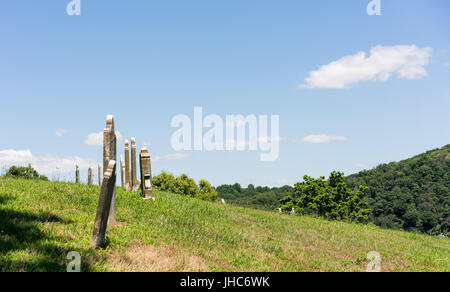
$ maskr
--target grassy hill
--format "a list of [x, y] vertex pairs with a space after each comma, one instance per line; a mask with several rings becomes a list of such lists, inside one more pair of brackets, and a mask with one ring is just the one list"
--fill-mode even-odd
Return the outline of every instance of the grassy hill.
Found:
[[311, 217], [292, 216], [203, 201], [165, 193], [156, 193], [156, 202], [144, 201], [137, 195], [118, 189], [117, 208], [118, 225], [107, 229], [107, 247], [102, 250], [89, 249], [99, 191], [99, 187], [60, 183], [0, 178], [0, 271], [66, 271], [66, 254], [71, 251], [77, 251], [82, 255], [82, 271], [364, 271], [367, 264], [366, 256], [369, 251], [378, 251], [382, 257], [382, 270], [387, 271], [450, 271], [450, 239], [392, 230], [384, 230], [377, 227], [328, 221]]

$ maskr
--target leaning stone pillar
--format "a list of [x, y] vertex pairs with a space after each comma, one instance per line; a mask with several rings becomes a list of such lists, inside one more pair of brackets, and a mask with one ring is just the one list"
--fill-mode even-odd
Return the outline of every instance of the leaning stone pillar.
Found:
[[143, 148], [140, 153], [140, 162], [141, 182], [141, 186], [142, 194], [144, 197], [144, 199], [153, 199], [154, 201], [153, 192], [152, 182], [151, 161], [151, 157], [149, 151], [145, 148]]
[[93, 234], [91, 241], [91, 246], [95, 248], [99, 247], [103, 245], [105, 241], [105, 236], [110, 214], [110, 209], [112, 205], [112, 200], [114, 192], [116, 188], [116, 163], [114, 160], [110, 160], [107, 167], [105, 172], [101, 189], [97, 211], [96, 216], [94, 223], [94, 227]]
[[80, 175], [79, 166], [77, 163], [76, 168], [76, 184], [79, 184], [80, 182]]
[[121, 178], [121, 185], [124, 189], [125, 187], [125, 177], [124, 179], [125, 171], [125, 167], [123, 157], [123, 155], [120, 155], [120, 162]]
[[137, 180], [137, 164], [136, 147], [136, 143], [135, 138], [131, 138], [131, 188], [133, 192], [137, 192], [137, 191], [139, 187]]
[[88, 185], [91, 186], [93, 185], [93, 169], [91, 166], [88, 170]]
[[[116, 148], [116, 136], [114, 126], [114, 119], [112, 115], [107, 115], [106, 128], [104, 129], [103, 142], [104, 146], [103, 147], [103, 168], [106, 173], [110, 160], [116, 161], [116, 155], [117, 157]], [[115, 185], [116, 181], [114, 178], [114, 186], [111, 204], [109, 219], [109, 224], [116, 224], [116, 190]]]
[[129, 191], [131, 186], [130, 171], [130, 158], [129, 143], [127, 139], [125, 142], [125, 190], [128, 191]]

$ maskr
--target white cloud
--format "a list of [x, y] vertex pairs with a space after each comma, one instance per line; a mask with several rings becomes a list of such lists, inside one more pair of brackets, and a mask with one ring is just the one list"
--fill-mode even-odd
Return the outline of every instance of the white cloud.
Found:
[[[103, 131], [96, 133], [92, 133], [87, 136], [84, 142], [84, 144], [91, 146], [95, 146], [100, 147], [98, 146], [103, 146]], [[118, 131], [116, 131], [116, 137], [118, 142], [122, 142], [123, 141], [123, 137], [121, 133]]]
[[259, 143], [260, 142], [274, 142], [278, 141], [278, 142], [287, 140], [290, 138], [288, 137], [273, 137], [267, 136], [265, 137], [261, 137], [257, 139]]
[[117, 131], [115, 132], [117, 141], [120, 142], [124, 141], [124, 139], [122, 135], [119, 131]]
[[50, 175], [56, 172], [61, 173], [74, 173], [76, 164], [79, 164], [80, 169], [88, 169], [89, 167], [98, 165], [97, 161], [93, 159], [86, 159], [78, 157], [69, 157], [67, 156], [63, 157], [54, 155], [38, 156], [33, 155], [30, 150], [11, 150], [4, 150], [0, 151], [0, 165], [6, 166], [10, 166], [14, 165], [19, 166], [25, 166], [30, 164], [40, 173]]
[[103, 144], [103, 132], [98, 132], [100, 133], [92, 133], [88, 135], [84, 142], [86, 145], [93, 146], [102, 146]]
[[284, 185], [288, 185], [290, 181], [291, 180], [285, 179], [282, 179], [278, 180], [278, 183]]
[[152, 143], [148, 141], [145, 141], [141, 143], [142, 147], [140, 148], [149, 148], [152, 144]]
[[[289, 137], [280, 137], [278, 136], [274, 137], [268, 136], [264, 136], [266, 137], [260, 137], [255, 140], [257, 141], [251, 141], [248, 139], [243, 140], [231, 139], [225, 141], [225, 147], [235, 147], [240, 148], [238, 147], [244, 148], [252, 144], [251, 142], [256, 145], [258, 143], [268, 143], [279, 142], [284, 141], [289, 139]], [[219, 147], [222, 146], [221, 143], [217, 143], [215, 147]]]
[[170, 154], [163, 156], [163, 159], [170, 160], [175, 160], [184, 159], [190, 157], [190, 155], [188, 154], [177, 153], [173, 154]]
[[310, 135], [303, 138], [302, 137], [302, 142], [317, 144], [326, 143], [334, 141], [345, 141], [346, 139], [346, 137], [342, 136], [331, 136], [323, 134], [320, 134], [316, 135]]
[[17, 164], [30, 163], [32, 159], [32, 154], [30, 150], [24, 150], [18, 151], [10, 149], [11, 150], [4, 150], [0, 151], [0, 164]]
[[356, 163], [355, 165], [357, 168], [366, 169], [370, 167], [370, 165], [368, 164], [360, 163]]
[[367, 56], [366, 52], [359, 52], [354, 55], [349, 55], [331, 63], [320, 67], [319, 70], [311, 71], [309, 75], [300, 86], [300, 88], [327, 88], [344, 89], [355, 83], [363, 81], [387, 81], [392, 75], [396, 74], [398, 78], [405, 79], [419, 79], [427, 76], [427, 72], [424, 67], [428, 65], [433, 50], [429, 47], [419, 48], [414, 45], [405, 46], [376, 46], [370, 49], [370, 56]]
[[55, 134], [57, 137], [61, 137], [67, 133], [68, 131], [67, 129], [61, 128], [57, 130]]
[[164, 160], [177, 160], [189, 158], [192, 155], [180, 153], [172, 153], [174, 154], [169, 154], [161, 156], [156, 156], [152, 157], [152, 162], [156, 162]]

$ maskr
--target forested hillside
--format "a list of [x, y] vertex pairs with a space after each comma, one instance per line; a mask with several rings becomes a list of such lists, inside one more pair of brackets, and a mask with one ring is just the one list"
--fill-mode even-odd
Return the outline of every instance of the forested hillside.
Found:
[[262, 210], [274, 210], [279, 207], [279, 200], [288, 195], [293, 195], [294, 189], [290, 186], [285, 186], [280, 188], [258, 187], [250, 185], [246, 188], [241, 187], [241, 185], [237, 183], [233, 185], [221, 185], [216, 189], [220, 197], [226, 200], [227, 203]]
[[[403, 161], [380, 165], [374, 169], [364, 171], [347, 177], [346, 181], [351, 189], [357, 189], [361, 184], [369, 187], [368, 197], [369, 207], [373, 212], [368, 220], [381, 227], [423, 232], [435, 235], [442, 234], [449, 235], [450, 226], [450, 144], [440, 149], [433, 150]], [[286, 196], [298, 197], [293, 187], [287, 186], [279, 188], [257, 187], [251, 185], [247, 188], [243, 188], [238, 184], [233, 185], [225, 185], [216, 187], [220, 197], [226, 199], [229, 203], [258, 209], [273, 210], [279, 207], [279, 200]]]
[[379, 226], [390, 228], [413, 230], [434, 234], [449, 233], [450, 227], [450, 144], [440, 149], [433, 150], [403, 161], [380, 165], [374, 169], [349, 176], [347, 180], [350, 187], [365, 185], [369, 187], [369, 205], [372, 210], [372, 221]]

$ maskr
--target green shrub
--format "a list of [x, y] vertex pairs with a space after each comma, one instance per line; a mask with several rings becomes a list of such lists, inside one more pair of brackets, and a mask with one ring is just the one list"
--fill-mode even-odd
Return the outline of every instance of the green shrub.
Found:
[[175, 181], [175, 193], [185, 195], [193, 198], [198, 196], [199, 191], [198, 187], [193, 179], [189, 178], [186, 174], [182, 174], [182, 175], [176, 178]]
[[279, 201], [280, 203], [280, 208], [285, 212], [291, 212], [294, 207], [295, 210], [296, 204], [293, 198], [290, 195], [283, 198]]
[[153, 177], [153, 186], [159, 189], [160, 190], [174, 193], [176, 192], [175, 183], [175, 179], [174, 175], [167, 173], [163, 171], [162, 173], [157, 176]]
[[202, 179], [199, 183], [199, 187], [200, 191], [198, 195], [199, 198], [206, 201], [215, 201], [219, 199], [217, 191], [211, 186], [211, 184], [207, 181]]
[[194, 180], [190, 178], [185, 174], [175, 178], [174, 175], [163, 171], [162, 173], [157, 176], [153, 177], [153, 183], [154, 187], [162, 191], [166, 191], [194, 198], [197, 198], [208, 201], [214, 201], [218, 200], [218, 195], [214, 188], [212, 188], [209, 182], [205, 180], [200, 180], [200, 187], [196, 184]]
[[32, 168], [30, 164], [27, 167], [13, 166], [10, 167], [5, 176], [8, 177], [16, 178], [29, 179], [29, 180], [33, 179], [37, 179], [41, 180], [48, 181], [48, 177], [39, 174], [36, 170]]
[[283, 211], [289, 211], [293, 208], [300, 213], [307, 214], [312, 214], [334, 220], [339, 220], [363, 222], [367, 221], [371, 211], [368, 207], [368, 203], [365, 196], [368, 191], [368, 187], [361, 186], [356, 190], [350, 190], [344, 180], [344, 174], [340, 172], [332, 172], [328, 180], [323, 177], [315, 179], [306, 175], [304, 177], [304, 182], [298, 183], [294, 186], [295, 192], [299, 199], [296, 201], [291, 197], [286, 197], [279, 202]]

